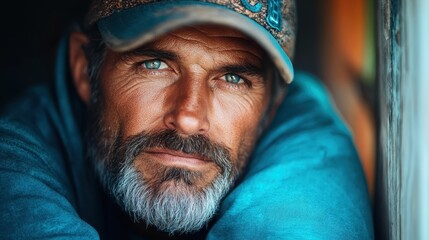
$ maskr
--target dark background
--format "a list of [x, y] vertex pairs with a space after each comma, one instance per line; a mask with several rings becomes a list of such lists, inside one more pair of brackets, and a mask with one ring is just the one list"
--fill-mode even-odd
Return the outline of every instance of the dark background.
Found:
[[[61, 37], [69, 30], [71, 25], [81, 20], [89, 4], [89, 0], [48, 0], [38, 1], [23, 0], [19, 1], [2, 1], [2, 14], [0, 14], [0, 28], [1, 32], [0, 45], [0, 107], [23, 90], [37, 83], [48, 83], [53, 80], [54, 72], [55, 53]], [[298, 35], [297, 48], [294, 61], [296, 68], [306, 70], [319, 76], [319, 70], [318, 56], [319, 51], [317, 42], [320, 34], [318, 30], [321, 23], [318, 1], [306, 0], [298, 0]]]
[[67, 32], [73, 22], [80, 19], [87, 6], [88, 0], [45, 0], [39, 1], [24, 0], [20, 1], [2, 1], [2, 12], [0, 15], [0, 28], [1, 32], [0, 45], [0, 106], [26, 88], [37, 83], [46, 83], [52, 81], [54, 72], [53, 69], [56, 49], [63, 33]]

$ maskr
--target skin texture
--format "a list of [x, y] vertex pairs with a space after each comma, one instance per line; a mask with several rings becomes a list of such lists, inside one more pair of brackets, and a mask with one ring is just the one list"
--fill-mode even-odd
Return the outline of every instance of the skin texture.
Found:
[[[183, 139], [199, 136], [226, 150], [232, 167], [231, 183], [239, 176], [246, 164], [260, 131], [260, 122], [267, 109], [270, 97], [271, 82], [265, 54], [263, 50], [246, 36], [234, 30], [222, 27], [208, 25], [181, 28], [166, 35], [131, 52], [119, 53], [107, 49], [98, 80], [97, 103], [93, 103], [90, 79], [87, 74], [88, 64], [81, 47], [89, 42], [84, 34], [78, 33], [71, 34], [70, 51], [70, 64], [75, 86], [82, 100], [87, 103], [90, 111], [98, 111], [96, 123], [97, 129], [100, 146], [106, 146], [104, 163], [107, 167], [117, 156], [109, 156], [116, 143], [129, 144], [133, 138], [142, 134], [155, 134], [165, 131], [172, 131]], [[214, 180], [224, 171], [216, 161], [194, 151], [189, 152], [159, 147], [147, 147], [133, 157], [132, 165], [154, 191], [177, 193], [186, 191], [190, 194], [202, 191], [213, 184]], [[190, 174], [191, 181], [164, 180], [164, 173], [172, 169], [183, 170]]]

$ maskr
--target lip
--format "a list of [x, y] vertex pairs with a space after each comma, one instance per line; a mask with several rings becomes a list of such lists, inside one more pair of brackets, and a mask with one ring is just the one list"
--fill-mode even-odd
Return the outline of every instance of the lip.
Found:
[[168, 165], [182, 167], [187, 167], [191, 168], [200, 167], [210, 162], [210, 161], [198, 155], [192, 154], [187, 154], [182, 152], [166, 149], [149, 149], [151, 150], [146, 150], [145, 153], [150, 155], [163, 163], [163, 164]]

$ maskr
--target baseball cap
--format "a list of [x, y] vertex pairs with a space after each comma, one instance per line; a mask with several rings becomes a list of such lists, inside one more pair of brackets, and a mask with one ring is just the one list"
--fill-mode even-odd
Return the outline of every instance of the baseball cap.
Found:
[[229, 1], [223, 0], [192, 0], [93, 0], [86, 22], [87, 27], [97, 25], [105, 44], [114, 51], [123, 52], [137, 48], [169, 32], [181, 27], [200, 24], [212, 24], [223, 25], [240, 31], [250, 37], [265, 50], [282, 78], [287, 83], [292, 83], [294, 72], [291, 60], [295, 42], [295, 5], [294, 0], [233, 0]]

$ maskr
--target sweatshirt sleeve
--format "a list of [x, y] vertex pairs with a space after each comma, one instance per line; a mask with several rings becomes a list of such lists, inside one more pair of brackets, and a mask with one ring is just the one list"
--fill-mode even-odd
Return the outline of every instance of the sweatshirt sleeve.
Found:
[[374, 239], [371, 208], [363, 171], [349, 132], [332, 108], [328, 94], [321, 85], [310, 76], [298, 73], [290, 88], [288, 95], [280, 108], [276, 117], [268, 130], [257, 145], [247, 172], [239, 184], [223, 201], [218, 217], [208, 235], [208, 239], [355, 239]]
[[1, 120], [0, 126], [0, 239], [99, 239], [97, 231], [78, 216], [76, 209], [72, 185], [69, 181], [69, 174], [63, 165], [59, 154], [51, 147], [43, 143], [40, 134], [35, 133], [29, 124], [20, 124], [15, 121]]

